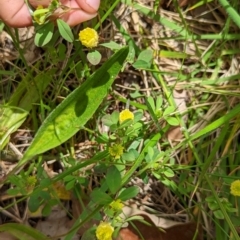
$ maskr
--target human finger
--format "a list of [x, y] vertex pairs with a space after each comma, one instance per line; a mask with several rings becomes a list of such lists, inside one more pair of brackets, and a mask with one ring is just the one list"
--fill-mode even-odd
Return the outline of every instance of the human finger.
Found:
[[[85, 21], [89, 20], [93, 18], [97, 15], [97, 10], [95, 10], [89, 6], [87, 11], [81, 7], [77, 1], [62, 1], [66, 3], [64, 5], [69, 7], [70, 8], [75, 10], [71, 10], [63, 15], [61, 18], [65, 21], [71, 26], [74, 26]], [[93, 6], [97, 9], [98, 9], [99, 5], [96, 7], [97, 6]], [[82, 2], [85, 1], [87, 0], [82, 0]], [[96, 1], [100, 1], [98, 0], [93, 0]]]
[[21, 27], [28, 26], [32, 25], [32, 19], [27, 6], [24, 0], [1, 0], [0, 14], [0, 18], [8, 25], [14, 27]]
[[[70, 12], [64, 13], [61, 17], [62, 19], [67, 22], [70, 26], [74, 26], [82, 22], [89, 20], [93, 18], [97, 15], [97, 11], [99, 7], [100, 3], [100, 0], [61, 0], [61, 4], [68, 7], [73, 10], [68, 11]], [[36, 8], [38, 5], [48, 6], [49, 2], [49, 0], [30, 0], [31, 5]]]

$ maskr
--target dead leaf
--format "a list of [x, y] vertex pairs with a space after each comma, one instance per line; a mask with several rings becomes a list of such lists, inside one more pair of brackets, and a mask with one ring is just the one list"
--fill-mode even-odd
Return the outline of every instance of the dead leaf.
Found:
[[[54, 207], [50, 215], [43, 221], [39, 221], [36, 227], [38, 230], [47, 236], [51, 237], [53, 238], [58, 237], [58, 239], [62, 239], [66, 238], [63, 236], [68, 233], [71, 228], [70, 223], [69, 225], [70, 219], [67, 217], [66, 210], [64, 209], [59, 205]], [[79, 235], [77, 233], [72, 240], [76, 240], [79, 239]]]
[[119, 235], [116, 240], [139, 240], [141, 239], [127, 228], [123, 228], [125, 229], [121, 229], [119, 233]]
[[0, 232], [0, 239], [9, 240], [17, 240], [17, 238], [16, 238], [10, 234], [6, 232]]
[[183, 134], [182, 134], [180, 126], [175, 126], [177, 127], [171, 127], [167, 133], [167, 137], [169, 141], [173, 142], [177, 142], [181, 141], [181, 140], [183, 136]]
[[[163, 230], [158, 227], [156, 227], [149, 217], [145, 215], [141, 215], [144, 219], [144, 220], [150, 224], [151, 225], [148, 225], [144, 223], [137, 220], [132, 221], [132, 224], [129, 224], [127, 230], [121, 230], [116, 240], [140, 240], [140, 238], [141, 234], [144, 240], [179, 240], [179, 237], [181, 237], [181, 240], [192, 240], [194, 237], [196, 232], [196, 240], [202, 240], [202, 230], [201, 226], [197, 226], [197, 224], [192, 222], [180, 224], [178, 224], [169, 228]], [[197, 235], [196, 231], [200, 231]]]

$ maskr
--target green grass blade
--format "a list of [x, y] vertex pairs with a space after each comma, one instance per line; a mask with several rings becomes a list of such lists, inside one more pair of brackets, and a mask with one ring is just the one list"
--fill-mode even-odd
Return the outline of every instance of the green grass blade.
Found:
[[42, 240], [49, 240], [49, 238], [35, 229], [32, 228], [28, 226], [22, 225], [24, 224], [14, 223], [8, 223], [0, 226], [0, 232], [7, 232], [21, 240], [31, 240], [35, 239]]
[[236, 10], [234, 9], [227, 0], [219, 0], [219, 2], [228, 14], [229, 16], [240, 29], [240, 17]]
[[208, 133], [209, 133], [214, 130], [226, 123], [240, 113], [240, 105], [238, 105], [236, 106], [222, 117], [221, 117], [215, 121], [211, 123], [204, 128], [192, 135], [190, 138], [192, 140], [196, 139]]
[[74, 91], [46, 118], [36, 135], [32, 143], [27, 150], [18, 166], [25, 164], [31, 158], [36, 155], [58, 146], [70, 138], [90, 119], [101, 103], [103, 99], [107, 94], [109, 89], [117, 75], [121, 69], [128, 53], [128, 48], [123, 48], [116, 53], [106, 62], [79, 87]]
[[33, 79], [29, 76], [22, 80], [18, 87], [7, 104], [1, 107], [0, 114], [0, 150], [4, 148], [8, 142], [10, 135], [18, 129], [26, 119], [33, 105], [39, 101], [40, 97], [52, 79], [51, 75], [55, 72], [51, 70], [45, 73], [40, 74]]

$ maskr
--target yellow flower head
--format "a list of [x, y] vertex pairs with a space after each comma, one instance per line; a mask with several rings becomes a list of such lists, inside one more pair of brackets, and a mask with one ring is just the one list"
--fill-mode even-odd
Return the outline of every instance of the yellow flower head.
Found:
[[97, 228], [96, 231], [96, 236], [98, 240], [112, 240], [112, 235], [114, 231], [114, 229], [111, 225], [110, 223], [105, 222], [101, 222]]
[[90, 28], [85, 28], [85, 29], [79, 32], [79, 39], [82, 44], [83, 45], [87, 47], [88, 48], [92, 48], [97, 46], [98, 44], [98, 38], [99, 38], [98, 34], [94, 29]]
[[112, 202], [110, 205], [110, 206], [113, 210], [117, 212], [118, 211], [122, 210], [122, 209], [124, 205], [121, 201], [122, 200], [118, 199], [117, 200]]
[[121, 147], [123, 146], [119, 144], [115, 144], [111, 147], [109, 147], [109, 154], [115, 158], [115, 159], [119, 159], [122, 154], [123, 154], [124, 147]]
[[61, 182], [57, 182], [53, 184], [53, 187], [55, 191], [55, 193], [59, 199], [65, 200], [69, 200], [71, 199], [71, 195], [69, 191], [67, 191], [64, 185], [65, 184], [59, 183]]
[[41, 6], [40, 4], [35, 11], [33, 13], [33, 18], [37, 24], [38, 23], [40, 25], [44, 24], [46, 20], [47, 16], [47, 14], [49, 11], [49, 9], [47, 8], [43, 8], [42, 4]]
[[28, 176], [26, 180], [26, 188], [29, 193], [31, 193], [35, 186], [37, 182], [37, 180], [36, 176]]
[[240, 180], [235, 180], [235, 181], [231, 183], [230, 190], [231, 190], [231, 194], [235, 196], [240, 196]]
[[126, 110], [121, 111], [119, 115], [119, 120], [120, 124], [126, 120], [129, 119], [133, 120], [134, 118], [134, 114], [128, 109], [124, 109]]

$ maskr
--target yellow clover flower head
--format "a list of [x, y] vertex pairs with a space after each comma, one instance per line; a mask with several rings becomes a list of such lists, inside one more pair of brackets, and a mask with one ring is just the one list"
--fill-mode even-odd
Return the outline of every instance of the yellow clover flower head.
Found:
[[26, 179], [26, 189], [29, 193], [32, 192], [32, 191], [34, 188], [37, 182], [37, 180], [36, 176], [28, 176]]
[[35, 185], [37, 181], [37, 180], [36, 176], [28, 176], [27, 179], [27, 185], [30, 186], [35, 186]]
[[123, 153], [124, 147], [123, 148], [121, 144], [115, 144], [110, 147], [109, 148], [109, 154], [116, 159], [119, 159]]
[[118, 199], [114, 201], [110, 204], [110, 206], [113, 210], [117, 212], [118, 211], [122, 210], [122, 209], [124, 205], [121, 201], [122, 200]]
[[120, 124], [126, 120], [129, 119], [133, 120], [134, 118], [134, 114], [128, 109], [124, 109], [126, 110], [121, 111], [119, 115], [119, 120]]
[[98, 240], [112, 240], [112, 235], [114, 231], [114, 229], [111, 225], [110, 223], [106, 222], [101, 222], [97, 228], [96, 231], [96, 236]]
[[97, 32], [94, 29], [90, 28], [85, 28], [85, 29], [79, 32], [79, 39], [82, 44], [83, 45], [87, 47], [88, 48], [92, 48], [97, 46], [98, 45], [98, 41], [99, 37]]
[[53, 188], [55, 191], [55, 193], [59, 199], [65, 200], [69, 200], [71, 199], [71, 195], [69, 191], [67, 191], [64, 185], [65, 184], [59, 183], [61, 182], [57, 182], [53, 184]]
[[235, 181], [231, 183], [230, 190], [231, 190], [230, 193], [235, 196], [240, 196], [240, 180], [235, 180]]

